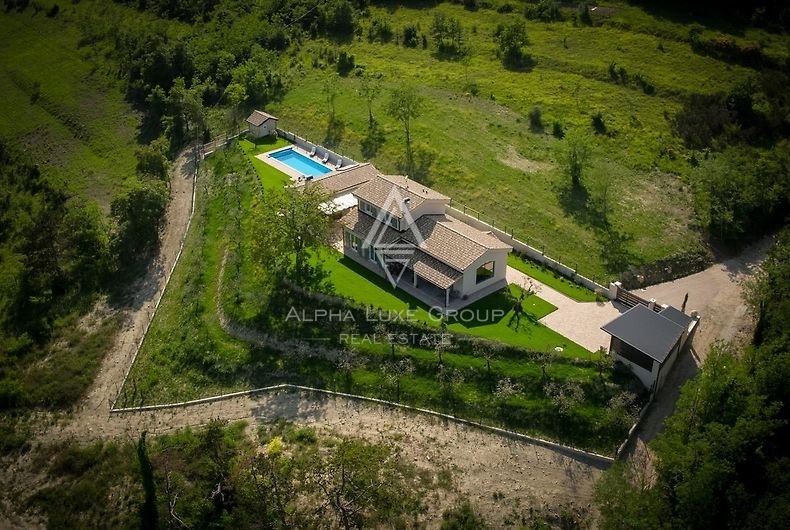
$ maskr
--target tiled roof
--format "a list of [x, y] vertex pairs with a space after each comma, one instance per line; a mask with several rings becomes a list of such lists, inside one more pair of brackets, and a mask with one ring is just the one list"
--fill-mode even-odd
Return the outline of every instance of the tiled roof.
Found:
[[[401, 199], [409, 198], [410, 208], [415, 208], [427, 200], [443, 200], [449, 202], [449, 198], [405, 176], [395, 176], [379, 175], [356, 190], [355, 194], [360, 198], [380, 208], [386, 207], [386, 211], [398, 217], [402, 217]], [[397, 192], [391, 196], [396, 200], [389, 201], [394, 188]]]
[[[351, 230], [356, 234], [364, 239], [368, 236], [374, 228], [376, 221], [372, 216], [359, 212], [358, 207], [352, 207], [340, 220], [340, 224]], [[381, 225], [379, 225], [374, 243], [387, 244], [395, 243], [403, 239], [401, 233], [391, 227], [387, 226], [383, 229], [384, 231], [380, 239], [379, 236], [382, 229]]]
[[[424, 243], [422, 250], [458, 270], [462, 271], [466, 269], [489, 249], [508, 249], [512, 248], [494, 237], [483, 233], [457, 220], [451, 220], [447, 215], [425, 215], [414, 221]], [[411, 230], [407, 230], [403, 233], [405, 238], [414, 244], [418, 243], [414, 234]], [[459, 225], [466, 226], [459, 229]]]
[[455, 269], [420, 250], [416, 250], [409, 261], [408, 266], [414, 270], [419, 276], [429, 281], [440, 288], [445, 289], [453, 285], [463, 274]]
[[[390, 244], [403, 240], [413, 245], [440, 262], [458, 271], [464, 271], [476, 260], [482, 256], [490, 249], [510, 250], [511, 247], [492, 236], [445, 215], [420, 216], [414, 225], [422, 240], [422, 245], [412, 229], [400, 232], [388, 226], [383, 227], [383, 235], [379, 238], [380, 232], [376, 232], [375, 243]], [[376, 220], [367, 214], [359, 212], [358, 208], [353, 208], [341, 218], [341, 223], [361, 237], [366, 238], [374, 228]], [[382, 226], [378, 225], [378, 230], [382, 231]]]
[[276, 121], [279, 119], [274, 116], [264, 112], [256, 110], [247, 118], [246, 122], [254, 126], [259, 126], [267, 121], [271, 119]]
[[[331, 174], [311, 183], [319, 187], [325, 192], [332, 196], [340, 194], [358, 186], [362, 185], [374, 178], [378, 175], [378, 171], [371, 163], [365, 163], [346, 170], [337, 170]], [[305, 184], [303, 181], [300, 186]]]

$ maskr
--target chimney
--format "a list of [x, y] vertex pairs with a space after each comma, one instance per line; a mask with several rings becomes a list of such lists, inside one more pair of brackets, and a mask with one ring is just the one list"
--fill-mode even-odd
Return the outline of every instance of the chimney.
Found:
[[410, 198], [408, 197], [403, 199], [403, 209], [407, 211], [409, 210], [410, 204]]

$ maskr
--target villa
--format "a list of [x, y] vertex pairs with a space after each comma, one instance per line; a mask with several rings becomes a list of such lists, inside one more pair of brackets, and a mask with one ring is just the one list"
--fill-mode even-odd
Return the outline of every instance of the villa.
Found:
[[432, 306], [457, 309], [506, 286], [507, 255], [513, 249], [492, 234], [483, 232], [447, 214], [450, 198], [404, 176], [374, 175], [370, 180], [350, 191], [357, 203], [339, 220], [343, 228], [343, 253], [348, 257], [386, 278], [393, 284]]

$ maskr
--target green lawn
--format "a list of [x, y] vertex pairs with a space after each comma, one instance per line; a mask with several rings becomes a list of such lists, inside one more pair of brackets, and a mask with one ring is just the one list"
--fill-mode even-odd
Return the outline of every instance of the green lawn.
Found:
[[579, 302], [593, 302], [597, 300], [594, 292], [563, 277], [557, 273], [538, 264], [529, 260], [521, 258], [511, 253], [508, 257], [508, 265], [518, 270], [553, 289]]
[[264, 189], [279, 189], [291, 183], [291, 178], [284, 173], [256, 158], [256, 155], [290, 145], [284, 138], [265, 137], [257, 139], [243, 139], [239, 142], [248, 159], [252, 165]]
[[[447, 327], [451, 331], [499, 341], [534, 351], [545, 351], [561, 345], [565, 357], [591, 358], [592, 353], [536, 321], [554, 311], [556, 307], [535, 295], [530, 296], [522, 303], [527, 315], [520, 318], [516, 315], [509, 297], [502, 291], [470, 304], [467, 308], [473, 321], [451, 321]], [[332, 249], [321, 253], [322, 262], [333, 285], [334, 294], [349, 298], [361, 304], [389, 311], [413, 310], [415, 319], [437, 327], [439, 321], [436, 311], [432, 312], [428, 306], [401, 290], [393, 287], [388, 281]], [[481, 321], [475, 317], [491, 315], [494, 308], [504, 313], [501, 318]], [[512, 296], [518, 296], [522, 290], [517, 285], [509, 285]]]

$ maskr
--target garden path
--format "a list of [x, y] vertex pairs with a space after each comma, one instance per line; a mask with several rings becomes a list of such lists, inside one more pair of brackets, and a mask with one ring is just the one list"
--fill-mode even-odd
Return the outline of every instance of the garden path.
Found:
[[506, 274], [507, 281], [520, 286], [526, 283], [530, 283], [537, 288], [537, 296], [556, 306], [557, 310], [542, 318], [540, 322], [560, 334], [587, 349], [594, 352], [602, 346], [608, 348], [610, 336], [599, 328], [618, 316], [628, 308], [621, 304], [609, 301], [603, 302], [578, 302], [548, 286], [513, 268], [508, 266]]

